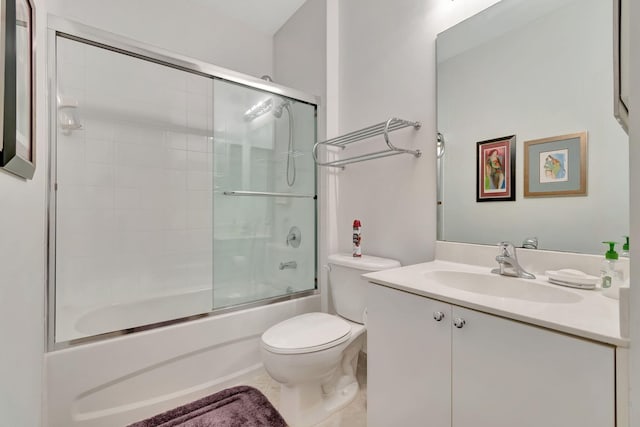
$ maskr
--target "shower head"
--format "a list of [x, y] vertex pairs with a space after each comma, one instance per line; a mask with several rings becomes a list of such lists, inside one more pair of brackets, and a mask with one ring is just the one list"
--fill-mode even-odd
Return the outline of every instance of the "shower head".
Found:
[[266, 99], [257, 103], [247, 110], [244, 114], [244, 120], [249, 122], [267, 113], [273, 109], [273, 98], [270, 97]]
[[283, 110], [286, 106], [290, 105], [290, 101], [288, 100], [282, 100], [272, 111], [272, 115], [273, 113], [274, 117], [279, 118], [282, 116]]
[[[244, 119], [249, 122], [254, 120], [263, 115], [271, 111], [274, 117], [279, 118], [282, 116], [283, 110], [286, 106], [290, 105], [290, 100], [281, 100], [278, 98], [270, 97], [254, 105], [244, 113]], [[276, 100], [281, 101], [276, 105]]]

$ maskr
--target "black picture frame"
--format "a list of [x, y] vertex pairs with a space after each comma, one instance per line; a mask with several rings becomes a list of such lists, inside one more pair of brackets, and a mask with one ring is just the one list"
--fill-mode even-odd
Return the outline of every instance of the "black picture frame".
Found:
[[[477, 168], [476, 181], [476, 202], [512, 201], [516, 201], [516, 181], [515, 172], [516, 154], [515, 135], [508, 136], [476, 142], [476, 164]], [[490, 161], [495, 152], [495, 161], [496, 167], [491, 170]], [[500, 169], [500, 173], [494, 173]]]
[[2, 11], [2, 27], [0, 31], [0, 81], [0, 127], [2, 131], [2, 139], [0, 143], [0, 168], [24, 179], [32, 179], [35, 172], [35, 7], [31, 0], [0, 0]]

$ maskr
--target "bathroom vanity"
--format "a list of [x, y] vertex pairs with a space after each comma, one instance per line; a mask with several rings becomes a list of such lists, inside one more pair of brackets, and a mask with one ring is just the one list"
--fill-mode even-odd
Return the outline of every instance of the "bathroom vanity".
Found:
[[533, 281], [489, 274], [488, 267], [437, 261], [364, 275], [371, 283], [368, 289], [368, 426], [497, 427], [557, 426], [610, 427], [626, 425], [621, 407], [626, 398], [624, 387], [617, 383], [616, 364], [622, 365], [629, 341], [619, 336], [617, 301], [602, 296], [596, 291], [575, 290], [548, 284], [542, 276]]

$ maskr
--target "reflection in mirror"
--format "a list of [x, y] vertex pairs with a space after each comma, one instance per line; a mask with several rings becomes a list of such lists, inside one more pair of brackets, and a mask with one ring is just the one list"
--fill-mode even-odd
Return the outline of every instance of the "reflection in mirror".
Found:
[[[519, 247], [526, 238], [537, 237], [539, 249], [601, 254], [603, 240], [622, 241], [629, 228], [629, 199], [628, 138], [613, 116], [611, 99], [613, 95], [612, 38], [612, 3], [600, 0], [503, 0], [475, 16], [441, 33], [437, 40], [438, 129], [446, 142], [446, 152], [439, 161], [438, 239], [442, 240], [493, 245], [507, 239]], [[586, 195], [567, 197], [524, 197], [524, 142], [579, 132], [587, 132]], [[516, 134], [516, 200], [476, 203], [477, 169], [476, 142]]]
[[31, 158], [31, 58], [31, 48], [30, 37], [31, 31], [29, 27], [30, 8], [27, 2], [23, 0], [16, 2], [16, 92], [16, 151], [18, 155], [27, 159]]

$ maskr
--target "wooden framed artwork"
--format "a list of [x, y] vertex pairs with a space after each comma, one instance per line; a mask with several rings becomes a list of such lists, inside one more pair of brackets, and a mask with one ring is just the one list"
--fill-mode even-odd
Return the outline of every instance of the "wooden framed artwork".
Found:
[[25, 179], [31, 179], [35, 171], [35, 149], [34, 145], [35, 125], [35, 46], [34, 4], [29, 0], [0, 0], [2, 26], [0, 30], [0, 100], [0, 127], [2, 131], [2, 138], [0, 142], [0, 167]]
[[576, 133], [528, 141], [524, 142], [524, 197], [586, 196], [587, 192], [587, 132]]
[[497, 201], [515, 201], [515, 135], [477, 142], [477, 171], [476, 202]]

